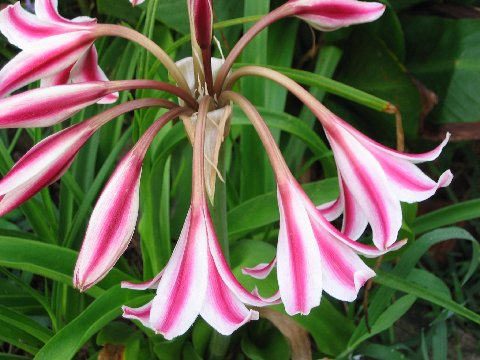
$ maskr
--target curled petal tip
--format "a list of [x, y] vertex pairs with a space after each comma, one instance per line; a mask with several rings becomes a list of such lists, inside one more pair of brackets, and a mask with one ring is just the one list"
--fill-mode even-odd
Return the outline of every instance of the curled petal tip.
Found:
[[446, 170], [440, 177], [438, 183], [438, 187], [446, 187], [450, 185], [453, 179], [453, 175], [451, 171], [450, 170]]
[[241, 269], [242, 273], [243, 274], [258, 279], [265, 279], [271, 272], [276, 265], [276, 258], [275, 258], [269, 263], [262, 263], [254, 267], [250, 268], [245, 267]]
[[399, 249], [405, 245], [406, 245], [408, 240], [407, 239], [403, 239], [396, 242], [389, 246], [385, 251], [385, 253], [388, 252], [395, 251]]
[[[354, 277], [354, 284], [357, 295], [359, 291], [368, 280], [376, 276], [376, 274], [373, 270], [369, 269], [364, 269], [366, 270], [362, 270], [355, 272]], [[355, 296], [351, 301], [355, 300], [357, 296]]]

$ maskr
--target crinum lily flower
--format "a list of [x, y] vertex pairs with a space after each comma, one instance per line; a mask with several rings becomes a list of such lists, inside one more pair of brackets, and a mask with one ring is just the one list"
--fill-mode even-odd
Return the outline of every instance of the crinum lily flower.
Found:
[[[341, 300], [352, 301], [365, 281], [375, 275], [358, 256], [376, 256], [399, 247], [405, 242], [394, 243], [399, 227], [391, 225], [388, 236], [379, 235], [373, 220], [368, 218], [374, 230], [374, 241], [379, 249], [354, 241], [365, 222], [351, 220], [351, 209], [363, 200], [357, 197], [362, 188], [352, 180], [361, 177], [350, 168], [359, 161], [350, 148], [361, 147], [381, 164], [376, 168], [404, 170], [409, 167], [396, 161], [414, 161], [410, 155], [392, 154], [346, 125], [327, 110], [297, 84], [275, 72], [246, 67], [232, 73], [232, 66], [246, 45], [265, 27], [285, 17], [295, 16], [305, 20], [318, 29], [327, 30], [375, 20], [384, 12], [385, 6], [379, 3], [350, 0], [290, 0], [268, 14], [243, 35], [225, 60], [211, 58], [213, 7], [211, 0], [187, 0], [192, 38], [192, 56], [175, 62], [166, 52], [145, 36], [127, 27], [98, 23], [93, 19], [66, 20], [57, 13], [57, 0], [36, 0], [36, 16], [24, 11], [18, 2], [0, 12], [0, 29], [12, 43], [23, 50], [0, 71], [0, 97], [38, 80], [47, 88], [28, 91], [0, 100], [3, 112], [0, 116], [0, 127], [41, 127], [60, 123], [80, 110], [97, 102], [110, 102], [117, 91], [145, 88], [163, 91], [178, 99], [177, 103], [159, 99], [140, 99], [125, 103], [53, 135], [35, 146], [0, 183], [0, 213], [6, 213], [60, 177], [70, 165], [79, 149], [98, 128], [111, 118], [135, 109], [153, 106], [163, 107], [169, 110], [150, 127], [119, 164], [102, 193], [92, 214], [74, 273], [74, 285], [83, 292], [99, 282], [115, 264], [127, 247], [134, 232], [139, 206], [139, 184], [143, 159], [152, 140], [165, 123], [177, 117], [181, 118], [194, 149], [191, 205], [181, 234], [171, 258], [163, 271], [154, 280], [138, 285], [126, 283], [125, 287], [137, 289], [157, 287], [157, 293], [152, 302], [138, 309], [124, 308], [124, 316], [136, 319], [169, 339], [185, 333], [199, 315], [222, 334], [229, 334], [247, 321], [258, 318], [258, 312], [246, 306], [263, 306], [277, 302], [278, 295], [265, 299], [241, 286], [228, 268], [215, 235], [206, 198], [213, 200], [220, 148], [229, 128], [232, 100], [246, 111], [265, 144], [276, 173], [281, 220], [277, 259], [267, 265], [244, 271], [258, 277], [264, 276], [277, 264], [280, 293], [289, 314], [306, 313], [319, 304], [323, 290]], [[313, 205], [292, 176], [256, 110], [241, 96], [230, 91], [233, 83], [243, 75], [260, 75], [277, 81], [307, 103], [322, 123], [329, 137], [338, 162], [342, 192], [340, 204], [345, 208], [345, 235], [330, 224], [323, 214], [332, 219], [333, 205], [329, 204], [320, 210]], [[149, 80], [109, 81], [98, 67], [94, 41], [103, 36], [117, 36], [133, 41], [151, 52], [168, 71], [175, 85]], [[415, 201], [432, 195], [436, 188], [447, 184], [449, 178], [446, 174], [443, 180], [434, 185], [424, 178], [417, 185], [427, 189], [411, 191]], [[398, 225], [399, 212], [387, 213], [379, 219], [380, 227], [390, 221]], [[374, 198], [389, 198], [392, 203], [407, 199], [391, 195], [393, 188], [388, 188], [391, 193]], [[342, 135], [351, 138], [348, 143], [342, 142]], [[363, 212], [372, 210], [362, 207], [355, 214]], [[419, 160], [431, 160], [434, 156], [426, 156]], [[349, 230], [351, 224], [356, 226], [356, 232]], [[143, 2], [131, 0], [133, 6]]]
[[396, 241], [402, 222], [401, 201], [412, 203], [424, 200], [432, 196], [438, 188], [448, 186], [453, 178], [449, 170], [445, 171], [436, 182], [423, 173], [415, 164], [436, 159], [449, 139], [449, 135], [435, 150], [422, 154], [408, 154], [395, 151], [385, 147], [364, 135], [331, 112], [304, 89], [289, 78], [273, 70], [253, 66], [249, 66], [236, 71], [228, 81], [226, 88], [230, 88], [237, 79], [246, 75], [264, 77], [277, 82], [293, 93], [315, 114], [325, 130], [337, 163], [341, 193], [338, 200], [318, 207], [330, 221], [344, 213], [343, 230], [346, 235], [357, 240], [365, 230], [367, 223], [371, 225], [374, 244], [381, 250], [386, 250]]
[[244, 303], [255, 306], [264, 306], [276, 302], [276, 295], [269, 299], [262, 299], [258, 295], [250, 293], [240, 285], [228, 267], [215, 234], [207, 203], [204, 180], [204, 136], [210, 99], [207, 95], [200, 103], [194, 143], [192, 191], [191, 205], [180, 236], [171, 258], [163, 271], [151, 281], [145, 284], [135, 285], [124, 282], [123, 287], [142, 290], [151, 287], [157, 288], [157, 294], [151, 302], [140, 308], [135, 309], [124, 307], [124, 317], [138, 319], [146, 326], [164, 335], [165, 339], [171, 339], [187, 331], [199, 314], [214, 328], [223, 335], [228, 335], [247, 322], [259, 318], [258, 312], [247, 308]]
[[268, 153], [277, 180], [278, 198], [280, 213], [280, 228], [278, 240], [277, 257], [270, 264], [263, 264], [251, 269], [244, 269], [244, 273], [257, 278], [265, 278], [276, 264], [281, 298], [289, 315], [299, 314], [307, 315], [313, 307], [319, 306], [323, 289], [333, 297], [345, 301], [354, 301], [360, 289], [367, 280], [375, 275], [374, 271], [367, 267], [357, 254], [373, 257], [381, 255], [387, 251], [395, 250], [404, 245], [405, 241], [398, 242], [392, 247], [384, 251], [354, 241], [343, 234], [330, 224], [303, 191], [289, 170], [273, 138], [258, 112], [250, 102], [242, 96], [226, 90], [220, 99], [232, 101], [242, 109], [255, 127]]

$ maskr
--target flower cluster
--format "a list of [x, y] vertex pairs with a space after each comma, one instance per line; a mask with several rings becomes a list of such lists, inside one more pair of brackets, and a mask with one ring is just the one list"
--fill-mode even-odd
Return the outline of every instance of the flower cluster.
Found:
[[[379, 3], [353, 0], [290, 0], [264, 17], [243, 35], [225, 60], [211, 58], [213, 7], [211, 0], [188, 0], [192, 39], [192, 57], [175, 62], [155, 43], [132, 29], [116, 25], [101, 24], [90, 18], [66, 19], [57, 13], [57, 0], [35, 0], [35, 15], [22, 8], [18, 2], [0, 11], [0, 31], [22, 51], [0, 70], [1, 128], [50, 126], [66, 120], [79, 111], [95, 103], [114, 103], [118, 98], [118, 92], [136, 89], [154, 89], [167, 92], [178, 98], [178, 102], [155, 98], [136, 99], [113, 107], [93, 117], [45, 138], [26, 153], [0, 182], [0, 215], [4, 215], [25, 202], [65, 173], [86, 141], [103, 125], [122, 114], [141, 108], [158, 107], [168, 110], [150, 126], [130, 151], [126, 153], [109, 179], [94, 208], [74, 272], [74, 286], [83, 291], [95, 285], [111, 270], [130, 242], [135, 229], [139, 208], [139, 185], [144, 157], [155, 136], [166, 123], [178, 117], [182, 120], [193, 147], [192, 198], [183, 229], [168, 264], [153, 280], [141, 284], [123, 283], [124, 287], [139, 290], [157, 288], [155, 299], [140, 308], [124, 308], [124, 317], [135, 319], [169, 339], [185, 333], [199, 315], [222, 334], [229, 334], [248, 321], [258, 319], [259, 314], [254, 308], [282, 302], [288, 314], [307, 314], [320, 303], [323, 290], [341, 301], [353, 301], [366, 281], [376, 275], [359, 256], [375, 257], [403, 246], [405, 241], [396, 241], [402, 221], [400, 202], [417, 202], [428, 198], [451, 181], [452, 175], [448, 170], [435, 182], [415, 165], [438, 158], [449, 137], [433, 151], [417, 155], [402, 153], [387, 148], [368, 138], [331, 112], [297, 83], [275, 71], [255, 66], [246, 66], [232, 72], [232, 66], [244, 47], [264, 28], [278, 20], [293, 16], [303, 19], [317, 29], [328, 30], [375, 20], [384, 12], [385, 6]], [[270, 263], [243, 270], [245, 274], [264, 279], [276, 265], [279, 291], [270, 298], [262, 298], [256, 290], [250, 292], [239, 283], [230, 270], [217, 240], [209, 211], [208, 200], [214, 197], [218, 154], [231, 117], [233, 103], [239, 107], [251, 121], [264, 145], [276, 177], [280, 218], [277, 255]], [[259, 76], [284, 86], [313, 112], [323, 127], [337, 163], [340, 194], [336, 201], [318, 206], [312, 203], [288, 168], [275, 141], [257, 110], [245, 97], [231, 90], [235, 83], [244, 76]], [[118, 36], [134, 41], [148, 50], [167, 68], [175, 84], [143, 79], [109, 81], [98, 65], [94, 41], [103, 36]], [[357, 241], [369, 224], [372, 230], [374, 247]], [[41, 88], [8, 95], [37, 80], [41, 81]], [[329, 222], [343, 214], [343, 225], [340, 231]], [[131, 0], [132, 6], [144, 2]]]

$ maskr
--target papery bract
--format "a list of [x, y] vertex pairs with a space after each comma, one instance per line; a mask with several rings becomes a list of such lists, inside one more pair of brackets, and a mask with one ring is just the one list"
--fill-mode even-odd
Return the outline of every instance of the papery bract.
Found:
[[[210, 199], [213, 200], [215, 192], [215, 184], [219, 173], [217, 168], [220, 149], [230, 125], [232, 110], [231, 106], [228, 104], [225, 106], [209, 112], [207, 118], [205, 133], [205, 150], [204, 154], [205, 160], [204, 165], [207, 193]], [[180, 71], [184, 76], [192, 95], [196, 96], [201, 99], [205, 95], [202, 88], [196, 88], [196, 84], [194, 76], [194, 66], [192, 56], [175, 62]], [[193, 144], [195, 133], [195, 127], [197, 120], [197, 113], [190, 116], [182, 116], [181, 118], [190, 141]], [[211, 61], [212, 75], [215, 80], [218, 72], [223, 64], [223, 59], [212, 58]]]

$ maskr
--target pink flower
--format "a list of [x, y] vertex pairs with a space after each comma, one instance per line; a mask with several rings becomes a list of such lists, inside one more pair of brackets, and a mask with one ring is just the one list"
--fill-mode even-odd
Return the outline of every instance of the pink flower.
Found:
[[186, 332], [199, 315], [220, 333], [224, 335], [228, 335], [247, 322], [258, 319], [258, 312], [247, 308], [244, 304], [255, 306], [264, 306], [275, 301], [276, 297], [267, 300], [250, 293], [244, 289], [231, 272], [223, 256], [214, 231], [207, 204], [204, 200], [201, 204], [192, 204], [188, 214], [181, 234], [171, 258], [164, 270], [151, 282], [137, 286], [124, 282], [123, 287], [142, 290], [149, 287], [157, 288], [157, 294], [153, 301], [138, 309], [124, 307], [124, 317], [140, 320], [146, 326], [163, 335], [167, 339], [171, 339]]
[[369, 223], [372, 229], [374, 243], [380, 251], [387, 249], [396, 241], [402, 222], [401, 202], [416, 202], [424, 200], [432, 196], [438, 188], [448, 186], [453, 178], [449, 170], [445, 171], [436, 182], [423, 173], [415, 164], [436, 159], [449, 139], [449, 134], [437, 148], [427, 153], [415, 155], [394, 151], [375, 142], [361, 133], [332, 113], [303, 88], [287, 77], [273, 70], [252, 66], [248, 66], [236, 71], [228, 80], [227, 89], [239, 78], [245, 75], [261, 76], [275, 81], [289, 90], [309, 108], [322, 124], [332, 148], [338, 169], [340, 186], [340, 196], [338, 200], [318, 207], [329, 220], [337, 218], [343, 211], [344, 219], [343, 232], [352, 239], [358, 239]]
[[251, 269], [244, 269], [244, 273], [259, 278], [265, 277], [276, 264], [280, 295], [288, 314], [308, 314], [312, 308], [320, 304], [323, 290], [335, 298], [346, 301], [353, 301], [357, 296], [359, 290], [367, 280], [376, 274], [363, 263], [358, 254], [373, 257], [398, 248], [404, 245], [406, 241], [401, 241], [384, 251], [354, 241], [340, 232], [328, 222], [303, 191], [290, 172], [272, 136], [257, 110], [245, 97], [227, 90], [222, 95], [222, 99], [235, 102], [245, 113], [256, 129], [266, 149], [277, 179], [280, 226], [276, 259], [269, 264], [262, 264]]
[[[375, 275], [374, 271], [365, 265], [358, 254], [369, 257], [380, 256], [383, 252], [375, 248], [355, 242], [344, 235], [331, 225], [316, 208], [292, 176], [285, 177], [281, 175], [278, 184], [278, 198], [280, 213], [280, 229], [278, 241], [276, 261], [269, 264], [262, 264], [252, 269], [244, 269], [243, 273], [259, 278], [265, 278], [276, 263], [280, 294], [287, 313], [293, 315], [299, 313], [307, 315], [313, 307], [320, 305], [322, 290], [335, 298], [344, 301], [351, 301], [355, 300], [360, 289], [366, 281]], [[404, 240], [386, 251], [394, 250], [404, 245]]]
[[171, 258], [162, 272], [152, 281], [138, 285], [123, 283], [124, 287], [142, 290], [151, 287], [157, 287], [157, 294], [151, 302], [137, 309], [124, 307], [124, 317], [136, 319], [168, 339], [181, 335], [187, 331], [200, 314], [210, 325], [223, 335], [228, 335], [248, 321], [258, 319], [258, 312], [247, 308], [245, 304], [256, 306], [263, 306], [276, 301], [278, 297], [274, 296], [270, 299], [264, 299], [245, 290], [235, 278], [225, 261], [215, 234], [206, 199], [203, 164], [204, 132], [210, 97], [207, 96], [201, 103], [195, 133], [193, 166], [192, 197], [191, 205], [180, 236]]
[[[93, 43], [95, 38], [93, 34], [96, 24], [96, 20], [88, 17], [82, 17], [71, 20], [65, 19], [57, 13], [57, 0], [35, 0], [35, 16], [22, 8], [19, 2], [9, 6], [0, 12], [0, 30], [7, 38], [9, 42], [23, 50], [8, 63], [0, 72], [0, 96], [4, 96], [34, 81], [42, 79], [42, 86], [66, 84], [70, 82], [101, 81], [108, 81], [107, 77], [97, 64], [97, 53]], [[117, 100], [118, 94], [110, 94], [102, 98], [98, 103], [111, 103]]]
[[111, 269], [127, 247], [134, 232], [139, 208], [139, 189], [141, 170], [144, 157], [149, 146], [158, 132], [167, 122], [188, 111], [182, 108], [171, 110], [154, 123], [131, 150], [126, 154], [115, 170], [104, 189], [93, 211], [76, 265], [74, 276], [74, 286], [83, 291], [91, 287], [103, 278]]
[[344, 215], [342, 231], [348, 236], [356, 239], [362, 234], [368, 223], [372, 226], [374, 244], [380, 249], [386, 249], [395, 242], [402, 223], [401, 201], [410, 203], [422, 201], [432, 196], [438, 188], [448, 186], [453, 178], [449, 170], [445, 171], [436, 182], [430, 178], [415, 165], [427, 161], [432, 161], [438, 157], [448, 140], [450, 135], [435, 149], [429, 152], [417, 155], [401, 153], [382, 146], [364, 135], [328, 111], [329, 116], [323, 116], [323, 125], [334, 154], [339, 173], [340, 195], [337, 201], [319, 207], [324, 214], [330, 220], [336, 219], [343, 211]]
[[293, 12], [292, 16], [296, 16], [304, 20], [317, 29], [325, 31], [331, 31], [339, 28], [356, 24], [371, 22], [378, 19], [382, 15], [385, 10], [385, 5], [375, 2], [368, 2], [353, 0], [289, 0], [285, 6], [289, 11]]

